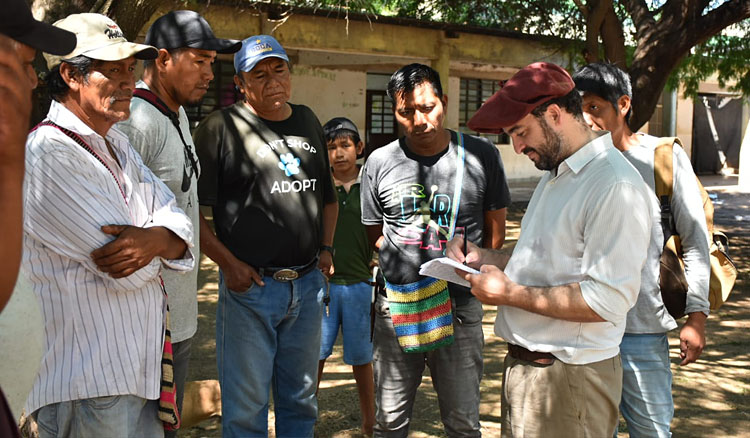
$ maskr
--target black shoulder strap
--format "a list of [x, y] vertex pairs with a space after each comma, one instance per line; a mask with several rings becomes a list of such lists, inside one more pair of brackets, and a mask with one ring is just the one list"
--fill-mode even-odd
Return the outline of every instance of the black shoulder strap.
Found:
[[183, 136], [180, 126], [178, 114], [170, 109], [157, 95], [148, 89], [136, 88], [134, 91], [134, 97], [140, 98], [149, 103], [163, 114], [168, 117], [176, 129], [185, 149], [187, 157], [188, 157], [193, 171], [197, 178], [199, 175], [197, 162], [192, 150]]
[[179, 126], [179, 119], [177, 113], [169, 109], [167, 105], [154, 93], [147, 89], [139, 88], [134, 89], [134, 96], [142, 99], [146, 101], [159, 110], [163, 114], [169, 118], [175, 126]]

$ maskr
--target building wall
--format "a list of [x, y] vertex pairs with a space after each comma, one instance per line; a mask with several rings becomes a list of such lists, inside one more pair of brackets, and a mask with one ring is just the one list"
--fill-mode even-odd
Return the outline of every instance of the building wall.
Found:
[[543, 171], [538, 170], [527, 156], [523, 154], [517, 154], [511, 145], [499, 145], [498, 148], [500, 152], [506, 174], [506, 178], [510, 181], [514, 181], [537, 180], [542, 177]]
[[292, 89], [291, 102], [306, 105], [313, 109], [322, 124], [334, 117], [342, 116], [351, 119], [360, 130], [364, 130], [365, 124], [366, 73], [353, 71], [323, 69], [302, 65], [293, 66], [292, 77]]
[[[312, 108], [322, 123], [335, 116], [347, 116], [358, 126], [363, 136], [366, 123], [366, 107], [367, 73], [391, 73], [402, 66], [415, 61], [429, 64], [440, 73], [448, 100], [445, 124], [450, 129], [458, 129], [459, 117], [460, 81], [461, 77], [500, 80], [507, 79], [520, 68], [532, 62], [544, 60], [568, 66], [570, 62], [563, 50], [548, 46], [532, 38], [517, 38], [455, 31], [451, 35], [440, 29], [373, 22], [349, 21], [340, 18], [292, 14], [282, 21], [269, 21], [266, 16], [251, 8], [244, 9], [214, 4], [197, 9], [211, 24], [217, 37], [241, 39], [260, 33], [272, 34], [287, 50], [293, 65], [291, 102], [307, 105]], [[511, 145], [498, 145], [509, 180], [538, 179], [542, 174], [526, 156], [516, 154]], [[171, 8], [157, 12], [143, 28], [141, 38], [154, 19]], [[181, 7], [198, 6], [187, 4]]]
[[680, 89], [678, 93], [677, 104], [676, 127], [676, 136], [679, 137], [682, 142], [687, 155], [692, 158], [692, 133], [693, 111], [693, 98], [688, 99], [684, 98], [684, 90]]

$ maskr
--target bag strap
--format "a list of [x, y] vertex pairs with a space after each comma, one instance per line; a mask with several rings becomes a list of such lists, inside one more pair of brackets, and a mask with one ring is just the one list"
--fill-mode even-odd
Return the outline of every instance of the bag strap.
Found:
[[179, 115], [173, 111], [154, 93], [148, 89], [140, 88], [136, 88], [134, 91], [134, 96], [142, 99], [152, 105], [164, 115], [168, 117], [177, 131], [183, 145], [193, 171], [197, 178], [199, 175], [197, 161], [191, 148], [186, 141], [180, 128]]
[[679, 139], [675, 137], [664, 137], [659, 139], [654, 152], [654, 167], [655, 191], [660, 204], [661, 218], [661, 223], [664, 233], [665, 244], [670, 235], [677, 234], [671, 210], [671, 201], [673, 193], [673, 145], [676, 141], [680, 145]]
[[662, 204], [666, 198], [667, 203], [670, 201], [673, 193], [673, 145], [675, 141], [680, 142], [676, 137], [666, 137], [660, 138], [654, 153], [654, 163], [655, 191], [659, 199]]
[[[463, 133], [457, 132], [459, 143], [457, 150], [457, 156], [456, 160], [457, 164], [454, 193], [453, 209], [449, 236], [449, 240], [454, 237], [461, 197], [465, 163], [465, 155], [464, 138]], [[467, 238], [465, 231], [464, 233], [464, 238]]]
[[[664, 137], [658, 139], [654, 161], [655, 191], [659, 199], [662, 216], [662, 227], [666, 224], [670, 227], [667, 229], [673, 234], [677, 234], [672, 216], [671, 207], [671, 198], [673, 194], [673, 144], [677, 144], [682, 147], [681, 141], [676, 137]], [[709, 196], [696, 174], [696, 181], [702, 200], [702, 205], [709, 235], [713, 235], [714, 229], [713, 222], [714, 208]], [[669, 214], [668, 221], [665, 223], [665, 214]]]

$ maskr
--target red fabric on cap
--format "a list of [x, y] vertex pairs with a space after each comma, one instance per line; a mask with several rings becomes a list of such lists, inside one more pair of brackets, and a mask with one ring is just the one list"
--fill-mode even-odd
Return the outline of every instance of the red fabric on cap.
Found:
[[528, 65], [519, 71], [505, 83], [503, 87], [486, 101], [469, 121], [467, 125], [472, 131], [500, 134], [504, 128], [511, 126], [523, 118], [538, 106], [552, 99], [564, 96], [574, 89], [575, 83], [567, 71], [558, 65], [545, 62], [539, 62]]

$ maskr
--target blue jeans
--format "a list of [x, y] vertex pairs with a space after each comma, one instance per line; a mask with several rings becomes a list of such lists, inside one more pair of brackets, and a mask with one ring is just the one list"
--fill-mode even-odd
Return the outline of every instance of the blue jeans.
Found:
[[372, 286], [365, 282], [348, 285], [330, 284], [330, 294], [329, 315], [322, 318], [322, 339], [319, 359], [324, 360], [330, 356], [340, 328], [343, 338], [344, 362], [349, 365], [356, 366], [368, 364], [372, 361], [373, 353], [373, 346], [370, 340], [370, 329]]
[[483, 308], [480, 302], [474, 298], [464, 299], [457, 305], [456, 300], [452, 298], [454, 334], [454, 343], [425, 353], [404, 353], [400, 348], [390, 315], [388, 300], [379, 295], [376, 302], [376, 315], [374, 337], [374, 372], [376, 391], [376, 424], [374, 430], [374, 438], [404, 438], [408, 436], [414, 401], [421, 382], [425, 366], [429, 367], [434, 389], [437, 395], [441, 418], [447, 436], [465, 438], [482, 436], [479, 420], [480, 386], [483, 369], [482, 351], [484, 344], [482, 325]]
[[277, 437], [312, 437], [317, 414], [317, 400], [315, 395], [321, 331], [322, 303], [326, 279], [317, 268], [302, 277], [291, 282], [279, 282], [266, 275], [263, 279], [265, 286], [252, 285], [247, 291], [237, 292], [227, 289], [221, 271], [219, 282], [219, 297], [216, 322], [216, 341], [219, 382], [221, 387], [223, 437], [266, 437], [268, 433], [269, 390], [273, 391]]
[[629, 434], [632, 438], [646, 437], [671, 438], [670, 425], [674, 412], [674, 408], [671, 389], [672, 379], [669, 358], [669, 346], [666, 332], [661, 334], [625, 334], [620, 346], [623, 369], [623, 389], [620, 410], [627, 423]]
[[90, 437], [157, 438], [162, 437], [164, 432], [162, 423], [158, 417], [158, 400], [148, 400], [132, 395], [118, 395], [68, 401], [50, 404], [39, 409], [33, 415], [37, 423], [40, 438], [75, 437], [86, 438]]

